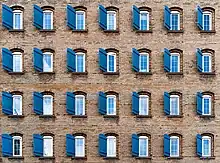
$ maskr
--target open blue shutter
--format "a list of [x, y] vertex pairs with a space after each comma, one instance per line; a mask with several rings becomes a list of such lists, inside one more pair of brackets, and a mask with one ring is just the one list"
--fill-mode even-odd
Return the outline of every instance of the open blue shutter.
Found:
[[139, 72], [139, 57], [140, 55], [138, 51], [134, 48], [132, 48], [132, 67], [134, 71]]
[[107, 137], [103, 134], [99, 134], [99, 155], [102, 157], [106, 157], [107, 155]]
[[170, 72], [170, 51], [169, 50], [165, 48], [164, 51], [164, 69], [166, 72]]
[[101, 115], [105, 115], [107, 111], [106, 108], [107, 106], [106, 101], [107, 103], [107, 98], [105, 93], [103, 92], [99, 92], [98, 106], [99, 112]]
[[138, 115], [139, 113], [139, 94], [135, 92], [133, 92], [132, 97], [132, 112], [134, 115]]
[[200, 30], [203, 30], [203, 12], [201, 8], [200, 7], [199, 5], [197, 8], [197, 25]]
[[43, 114], [43, 95], [42, 94], [38, 92], [34, 92], [33, 95], [33, 109], [36, 114], [41, 115]]
[[137, 8], [134, 4], [132, 8], [133, 8], [133, 27], [137, 30], [141, 29], [140, 28], [140, 12], [138, 8]]
[[13, 113], [13, 98], [11, 94], [7, 92], [2, 92], [2, 112], [7, 115], [12, 115]]
[[138, 157], [139, 155], [139, 138], [137, 134], [132, 134], [132, 156], [134, 157]]
[[199, 134], [198, 133], [196, 137], [197, 149], [197, 155], [200, 157], [202, 157], [202, 136]]
[[198, 115], [202, 115], [202, 98], [203, 94], [199, 92], [197, 92], [197, 111]]
[[66, 9], [67, 11], [66, 10], [67, 14], [67, 26], [73, 30], [77, 29], [76, 28], [76, 14], [75, 10], [71, 5], [67, 5]]
[[165, 157], [169, 157], [170, 155], [170, 136], [166, 134], [164, 136], [164, 155]]
[[74, 136], [70, 134], [66, 134], [66, 155], [69, 156], [74, 157], [75, 155], [75, 137]]
[[106, 72], [107, 70], [107, 54], [105, 50], [101, 48], [99, 48], [99, 66], [102, 71]]
[[164, 92], [164, 111], [166, 115], [170, 115], [170, 94], [168, 92]]
[[36, 28], [40, 29], [43, 29], [43, 11], [39, 6], [35, 5], [34, 6], [34, 14], [33, 12], [34, 19], [33, 24]]
[[76, 72], [76, 55], [74, 51], [72, 49], [68, 48], [67, 49], [67, 69], [72, 72]]
[[197, 68], [199, 72], [202, 72], [203, 71], [202, 64], [202, 55], [203, 57], [202, 51], [198, 48], [196, 53], [197, 59]]
[[165, 6], [164, 9], [164, 25], [169, 31], [171, 27], [170, 24], [170, 20], [171, 12], [168, 6]]
[[72, 92], [67, 92], [66, 95], [66, 111], [68, 114], [75, 115], [75, 94]]
[[12, 137], [8, 134], [2, 134], [2, 153], [3, 157], [9, 157], [13, 155], [13, 142]]
[[100, 5], [99, 6], [99, 25], [102, 29], [106, 30], [107, 28], [107, 12], [104, 6]]
[[42, 157], [43, 155], [43, 137], [39, 134], [33, 134], [33, 153], [35, 157]]
[[36, 71], [43, 72], [43, 53], [40, 49], [36, 48], [34, 48], [33, 51], [34, 67], [34, 68]]
[[4, 4], [2, 4], [2, 24], [5, 28], [9, 29], [13, 29], [13, 10], [8, 6]]
[[2, 63], [3, 69], [9, 72], [12, 72], [13, 70], [13, 56], [12, 52], [8, 49], [6, 48], [2, 48]]

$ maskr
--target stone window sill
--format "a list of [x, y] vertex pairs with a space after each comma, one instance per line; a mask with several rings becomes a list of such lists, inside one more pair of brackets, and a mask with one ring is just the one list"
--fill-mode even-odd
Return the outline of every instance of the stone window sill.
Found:
[[22, 115], [10, 115], [7, 117], [12, 118], [24, 118], [26, 116]]
[[119, 160], [119, 158], [117, 157], [104, 157], [105, 160]]
[[87, 118], [87, 115], [72, 115], [72, 118]]
[[150, 115], [138, 115], [135, 117], [140, 118], [152, 118], [152, 116]]
[[138, 72], [135, 74], [140, 75], [152, 75], [152, 72]]
[[55, 118], [55, 115], [39, 115], [39, 118]]
[[16, 160], [24, 159], [24, 157], [22, 156], [15, 156], [11, 157], [8, 157], [8, 159], [16, 159], [14, 160], [18, 159]]
[[41, 75], [42, 74], [55, 74], [55, 72], [36, 72]]
[[103, 72], [104, 75], [119, 75], [119, 72]]
[[216, 33], [216, 31], [214, 30], [207, 31], [203, 30], [200, 30], [200, 33]]
[[53, 156], [49, 157], [39, 157], [40, 160], [54, 160], [56, 158]]
[[183, 72], [168, 72], [167, 75], [171, 76], [174, 75], [178, 75], [176, 76], [180, 75], [183, 75]]
[[179, 160], [184, 158], [181, 156], [177, 157], [167, 157], [167, 159], [170, 159]]
[[215, 156], [212, 156], [208, 157], [200, 157], [201, 160], [208, 160], [215, 159]]
[[71, 72], [72, 75], [88, 75], [88, 72]]
[[153, 158], [151, 157], [134, 157], [137, 159], [142, 159], [151, 160]]
[[151, 30], [136, 30], [136, 33], [153, 33], [153, 31]]
[[184, 30], [168, 30], [168, 33], [184, 33]]
[[23, 29], [13, 29], [9, 30], [9, 32], [25, 32], [25, 30]]
[[88, 29], [84, 29], [86, 30], [72, 30], [72, 32], [77, 33], [88, 33]]
[[104, 30], [105, 33], [119, 33], [119, 30]]
[[200, 118], [205, 118], [203, 119], [208, 118], [206, 119], [211, 118], [215, 118], [215, 115], [199, 115]]
[[57, 30], [53, 29], [42, 29], [38, 31], [42, 32], [55, 32]]
[[23, 75], [25, 73], [23, 72], [7, 72], [11, 75]]
[[183, 115], [167, 115], [168, 118], [183, 118]]
[[102, 117], [107, 118], [119, 118], [119, 116], [117, 115], [105, 115]]
[[215, 72], [200, 72], [201, 77], [202, 75], [207, 76], [215, 76], [216, 75]]
[[73, 157], [70, 159], [75, 160], [87, 160], [87, 157]]

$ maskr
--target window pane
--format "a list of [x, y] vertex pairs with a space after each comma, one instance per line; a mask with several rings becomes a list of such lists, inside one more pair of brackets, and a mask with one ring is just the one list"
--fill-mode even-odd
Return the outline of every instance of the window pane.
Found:
[[76, 28], [79, 30], [83, 30], [84, 28], [85, 21], [84, 18], [84, 12], [76, 12], [76, 21], [77, 19]]
[[210, 19], [210, 15], [208, 15], [204, 14], [204, 30], [210, 30], [210, 22], [211, 24]]
[[107, 138], [107, 156], [114, 156], [112, 157], [116, 156], [116, 138]]
[[143, 156], [141, 157], [146, 156], [144, 157], [148, 156], [148, 140], [145, 138], [140, 138], [139, 141], [139, 146], [140, 144], [139, 149], [139, 156]]
[[16, 12], [15, 11], [13, 17], [14, 21], [14, 25], [13, 23], [14, 26], [14, 29], [22, 29], [22, 13]]
[[75, 141], [75, 149], [76, 153], [75, 154], [76, 156], [80, 156], [83, 157], [84, 155], [84, 138], [76, 138]]
[[107, 29], [110, 30], [115, 30], [116, 26], [115, 28], [115, 23], [116, 19], [115, 21], [116, 15], [116, 14], [112, 12], [109, 12], [107, 15], [107, 21], [108, 19], [107, 25]]
[[43, 97], [43, 113], [46, 115], [52, 115], [52, 97]]
[[44, 146], [44, 156], [53, 156], [53, 139], [51, 138], [44, 138], [44, 142], [43, 140]]
[[203, 155], [206, 156], [210, 156], [211, 155], [210, 150], [211, 152], [210, 146], [211, 148], [210, 141], [209, 139], [203, 139]]
[[203, 62], [204, 68], [203, 66], [204, 72], [210, 72], [211, 69], [210, 64], [210, 58], [212, 57], [205, 55], [203, 57]]
[[13, 96], [13, 115], [22, 115], [22, 97], [20, 96]]
[[50, 54], [44, 54], [43, 57], [43, 68], [44, 72], [51, 72], [52, 70], [52, 55]]
[[139, 114], [142, 115], [148, 115], [148, 97], [140, 97], [139, 100], [139, 108], [140, 106], [139, 110]]
[[140, 57], [140, 65], [139, 68], [140, 66], [140, 71], [143, 72], [147, 72], [148, 70], [148, 56], [146, 55], [140, 55], [139, 59]]
[[116, 106], [115, 101], [115, 97], [108, 97], [107, 100], [107, 105], [108, 103], [107, 110], [107, 114], [111, 114], [109, 115], [115, 114], [115, 110]]
[[179, 147], [179, 142], [178, 138], [172, 138], [170, 139], [171, 147], [171, 156], [178, 156], [179, 154], [179, 149], [178, 145]]
[[43, 14], [43, 18], [44, 22], [43, 20], [44, 24], [43, 25], [44, 29], [52, 29], [52, 12], [44, 12]]
[[84, 72], [84, 55], [77, 54], [76, 56], [77, 60], [77, 72]]
[[22, 55], [19, 55], [13, 54], [13, 71], [16, 72], [21, 72], [22, 70]]
[[206, 96], [203, 100], [204, 104], [203, 103], [204, 107], [203, 105], [204, 109], [203, 114], [210, 114], [210, 104], [211, 106], [210, 102], [210, 98], [206, 98]]
[[110, 72], [114, 72], [115, 70], [115, 56], [113, 55], [108, 55], [108, 71]]
[[171, 55], [171, 72], [179, 72], [179, 66], [178, 59], [179, 61], [179, 56], [175, 55]]
[[19, 139], [15, 139], [13, 140], [14, 144], [13, 146], [14, 150], [14, 151], [13, 155], [16, 156], [20, 156], [21, 154], [21, 140]]
[[76, 108], [75, 113], [77, 115], [84, 115], [84, 98], [82, 97], [76, 97], [76, 101], [75, 99], [76, 103], [75, 101]]
[[171, 29], [174, 30], [179, 30], [179, 22], [178, 17], [179, 19], [179, 14], [177, 13], [172, 13], [171, 16]]
[[140, 13], [140, 30], [147, 30], [148, 26], [147, 28], [147, 23], [148, 19], [147, 21], [148, 13]]
[[170, 100], [170, 108], [171, 106], [170, 110], [170, 114], [173, 115], [178, 115], [179, 113], [179, 101], [178, 103], [179, 99], [178, 97], [171, 97]]

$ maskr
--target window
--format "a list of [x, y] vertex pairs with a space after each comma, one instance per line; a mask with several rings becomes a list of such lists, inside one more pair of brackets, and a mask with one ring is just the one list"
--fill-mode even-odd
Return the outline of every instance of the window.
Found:
[[85, 138], [82, 136], [76, 136], [75, 139], [75, 157], [85, 157]]
[[212, 72], [212, 67], [211, 58], [211, 54], [207, 53], [203, 53], [202, 56], [202, 66], [203, 72]]
[[76, 95], [75, 98], [75, 115], [85, 115], [85, 96], [83, 95]]
[[177, 11], [171, 11], [170, 17], [171, 15], [170, 21], [171, 19], [170, 23], [171, 21], [171, 30], [180, 30], [180, 13]]
[[13, 141], [13, 156], [22, 156], [22, 137], [20, 136], [14, 136], [12, 137]]
[[177, 95], [171, 95], [170, 98], [170, 115], [179, 115], [179, 96]]
[[13, 55], [13, 72], [22, 72], [22, 53], [20, 52], [14, 52]]
[[23, 29], [23, 11], [21, 10], [13, 10], [13, 29]]
[[116, 54], [112, 52], [108, 52], [107, 55], [107, 72], [116, 72]]
[[206, 11], [204, 12], [203, 13], [203, 30], [207, 31], [212, 30], [212, 13], [207, 11]]
[[140, 70], [138, 71], [143, 72], [149, 72], [149, 57], [148, 53], [138, 53], [140, 54], [139, 59], [139, 63], [140, 65], [139, 66]]
[[140, 30], [149, 30], [149, 12], [147, 11], [140, 11]]
[[146, 136], [139, 136], [139, 157], [148, 157], [148, 137]]
[[116, 11], [107, 11], [107, 30], [116, 30]]
[[43, 136], [43, 156], [45, 157], [49, 157], [53, 156], [53, 137], [51, 136]]
[[52, 72], [53, 70], [53, 54], [50, 52], [46, 52], [44, 53], [43, 54], [43, 72]]
[[22, 96], [20, 95], [15, 95], [11, 96], [13, 97], [13, 115], [22, 115]]
[[171, 136], [170, 139], [170, 157], [179, 157], [179, 137], [177, 136]]
[[53, 113], [53, 96], [51, 95], [43, 95], [43, 114], [46, 115], [52, 115]]
[[203, 115], [211, 115], [211, 106], [212, 104], [211, 103], [212, 99], [210, 95], [203, 95], [202, 102], [202, 109]]
[[149, 109], [149, 97], [146, 95], [139, 95], [139, 115], [148, 115]]
[[107, 157], [116, 157], [116, 137], [114, 136], [107, 136]]
[[171, 58], [170, 56], [171, 62], [170, 60], [171, 66], [171, 67], [170, 71], [173, 72], [180, 72], [180, 57], [178, 53], [171, 53]]
[[76, 11], [76, 29], [79, 30], [85, 30], [85, 12], [83, 11]]
[[107, 95], [107, 115], [116, 115], [116, 96], [114, 95]]
[[76, 53], [76, 72], [85, 72], [85, 54], [80, 52], [78, 53]]
[[49, 30], [53, 29], [53, 11], [49, 10], [44, 10], [43, 13], [43, 29], [45, 29]]
[[210, 157], [211, 155], [211, 137], [209, 136], [202, 136], [202, 156], [205, 157]]

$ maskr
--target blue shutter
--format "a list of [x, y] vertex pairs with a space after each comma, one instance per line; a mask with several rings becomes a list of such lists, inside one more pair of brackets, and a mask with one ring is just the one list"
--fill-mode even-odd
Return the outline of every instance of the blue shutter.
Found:
[[13, 113], [13, 99], [11, 94], [7, 92], [2, 92], [2, 112], [7, 115], [12, 115]]
[[200, 157], [202, 157], [202, 136], [199, 134], [198, 133], [196, 137], [197, 149], [197, 155]]
[[140, 12], [138, 8], [137, 8], [134, 4], [132, 8], [133, 8], [133, 27], [137, 30], [141, 29], [140, 28]]
[[138, 157], [139, 155], [139, 138], [137, 134], [132, 134], [132, 156], [134, 157]]
[[66, 134], [66, 155], [69, 156], [74, 157], [75, 155], [75, 137], [74, 136], [70, 134]]
[[4, 4], [2, 4], [2, 24], [5, 28], [9, 29], [13, 29], [13, 10], [8, 6]]
[[139, 72], [139, 57], [140, 55], [138, 51], [134, 48], [132, 48], [132, 67], [134, 71]]
[[75, 115], [75, 94], [72, 92], [67, 92], [66, 95], [66, 111], [68, 114]]
[[166, 115], [170, 115], [170, 94], [168, 92], [164, 92], [164, 111]]
[[107, 139], [105, 135], [103, 134], [99, 134], [99, 155], [102, 157], [106, 157], [107, 155]]
[[166, 72], [170, 72], [170, 51], [169, 50], [165, 48], [164, 51], [164, 69]]
[[71, 5], [67, 5], [66, 9], [67, 11], [66, 10], [67, 14], [67, 26], [73, 30], [77, 29], [76, 28], [76, 14], [75, 10]]
[[139, 113], [139, 94], [135, 92], [133, 92], [132, 97], [132, 112], [134, 115], [138, 115]]
[[8, 49], [6, 48], [2, 48], [2, 63], [3, 69], [9, 72], [12, 72], [13, 70], [13, 56], [12, 52]]
[[40, 49], [36, 48], [34, 48], [33, 51], [34, 67], [34, 68], [36, 71], [43, 72], [43, 53]]
[[202, 115], [202, 98], [203, 94], [199, 92], [197, 92], [197, 113], [198, 115]]
[[35, 157], [42, 157], [43, 155], [43, 137], [39, 134], [33, 134], [33, 153]]
[[202, 55], [203, 57], [202, 51], [198, 48], [196, 53], [197, 59], [197, 68], [199, 72], [202, 72], [203, 71], [202, 64]]
[[34, 11], [33, 15], [34, 17], [33, 24], [36, 28], [41, 29], [43, 29], [43, 11], [39, 6], [35, 5], [34, 6]]
[[2, 134], [2, 153], [3, 157], [9, 157], [13, 155], [13, 142], [12, 137], [8, 134]]
[[107, 12], [104, 6], [100, 5], [99, 6], [99, 25], [102, 29], [106, 30], [107, 28]]
[[170, 20], [171, 12], [168, 6], [165, 6], [164, 9], [164, 25], [169, 31], [171, 27], [170, 24]]
[[106, 102], [107, 104], [107, 98], [105, 93], [103, 92], [99, 92], [98, 106], [99, 112], [101, 115], [105, 115], [107, 111], [106, 109], [107, 105]]
[[197, 25], [200, 30], [203, 30], [203, 12], [201, 8], [200, 7], [199, 5], [197, 8]]
[[164, 137], [164, 155], [165, 157], [169, 157], [170, 155], [170, 139], [169, 135], [165, 134]]
[[76, 72], [76, 55], [74, 51], [72, 49], [68, 48], [67, 49], [67, 69], [72, 72]]
[[43, 95], [42, 94], [38, 92], [34, 92], [33, 95], [33, 109], [36, 114], [41, 115], [43, 114]]
[[99, 48], [99, 66], [102, 71], [106, 72], [107, 70], [107, 54], [105, 50], [101, 48]]

